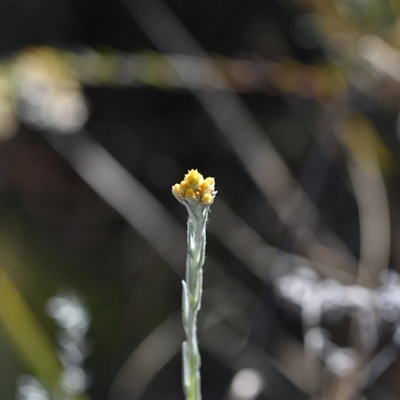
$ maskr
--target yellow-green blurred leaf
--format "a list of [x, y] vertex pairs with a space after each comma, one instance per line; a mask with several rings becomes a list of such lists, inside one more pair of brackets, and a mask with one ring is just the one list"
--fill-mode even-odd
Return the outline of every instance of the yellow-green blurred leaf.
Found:
[[376, 131], [371, 122], [363, 115], [358, 114], [348, 117], [342, 128], [339, 130], [341, 138], [349, 151], [361, 169], [368, 173], [378, 172], [375, 170], [380, 167], [383, 172], [391, 172], [394, 168], [396, 163], [392, 154]]
[[36, 375], [51, 389], [58, 381], [62, 370], [62, 366], [56, 355], [56, 350], [48, 334], [43, 330], [30, 309], [11, 280], [3, 269], [0, 269], [0, 320], [10, 340], [14, 346], [22, 360], [29, 366], [32, 372]]

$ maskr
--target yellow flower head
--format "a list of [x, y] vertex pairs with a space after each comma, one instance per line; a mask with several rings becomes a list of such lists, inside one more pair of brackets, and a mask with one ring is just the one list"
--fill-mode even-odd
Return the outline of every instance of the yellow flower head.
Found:
[[192, 204], [202, 205], [207, 206], [211, 205], [213, 201], [216, 194], [215, 187], [215, 182], [214, 178], [209, 177], [204, 180], [203, 175], [196, 170], [189, 170], [180, 184], [176, 184], [172, 186], [172, 192], [176, 198], [180, 201], [184, 201], [185, 200]]

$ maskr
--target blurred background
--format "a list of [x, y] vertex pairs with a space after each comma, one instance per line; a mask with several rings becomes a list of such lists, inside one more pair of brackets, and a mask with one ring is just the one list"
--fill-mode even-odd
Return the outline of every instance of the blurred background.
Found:
[[400, 3], [394, 0], [372, 1], [197, 1], [126, 1], [84, 2], [69, 0], [61, 2], [1, 2], [0, 12], [0, 399], [35, 400], [63, 399], [100, 400], [182, 400], [180, 347], [184, 336], [180, 318], [181, 285], [186, 251], [186, 210], [171, 195], [171, 186], [182, 179], [188, 169], [197, 168], [203, 175], [215, 177], [218, 194], [210, 216], [202, 309], [199, 318], [199, 337], [202, 360], [203, 400], [310, 399], [400, 399], [400, 233], [399, 157], [400, 153]]

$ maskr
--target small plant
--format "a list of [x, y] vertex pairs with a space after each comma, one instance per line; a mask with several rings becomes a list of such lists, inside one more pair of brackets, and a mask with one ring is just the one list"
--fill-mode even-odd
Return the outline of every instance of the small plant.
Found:
[[203, 265], [205, 260], [206, 232], [206, 226], [210, 207], [216, 195], [214, 178], [205, 178], [196, 170], [189, 170], [180, 184], [175, 184], [172, 188], [172, 193], [186, 208], [189, 215], [187, 225], [187, 242], [186, 277], [182, 284], [183, 288], [182, 297], [182, 316], [186, 339], [182, 346], [183, 368], [183, 383], [185, 394], [187, 400], [201, 400], [200, 375], [200, 366], [201, 362], [197, 340], [197, 315], [201, 305]]

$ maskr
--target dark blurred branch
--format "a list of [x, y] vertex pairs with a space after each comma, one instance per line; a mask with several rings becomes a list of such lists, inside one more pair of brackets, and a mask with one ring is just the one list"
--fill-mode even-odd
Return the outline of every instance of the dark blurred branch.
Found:
[[389, 204], [384, 181], [379, 164], [378, 157], [374, 149], [372, 126], [365, 121], [354, 124], [349, 123], [344, 129], [351, 130], [350, 135], [355, 135], [355, 145], [349, 147], [347, 165], [356, 200], [358, 205], [360, 224], [360, 262], [358, 274], [358, 281], [360, 285], [374, 288], [378, 285], [381, 274], [388, 267], [390, 254], [390, 223]]
[[[380, 280], [383, 271], [388, 268], [390, 253], [390, 224], [389, 205], [384, 181], [375, 147], [375, 133], [371, 124], [361, 116], [349, 116], [341, 125], [338, 133], [346, 149], [348, 170], [358, 207], [360, 224], [360, 261], [357, 278], [357, 283], [362, 286], [374, 289], [380, 286]], [[339, 398], [350, 399], [362, 389], [366, 376], [367, 371], [366, 367], [370, 361], [374, 350], [378, 343], [378, 330], [380, 315], [372, 313], [369, 318], [352, 316], [352, 329], [351, 342], [352, 346], [358, 353], [359, 362], [356, 368], [345, 377], [338, 377], [327, 397], [334, 399]]]
[[117, 211], [151, 244], [164, 259], [181, 277], [183, 273], [184, 253], [174, 251], [177, 243], [185, 243], [184, 231], [157, 200], [102, 147], [85, 132], [81, 130], [79, 134], [63, 136], [50, 132], [42, 132], [43, 135], [60, 154], [70, 162], [72, 166], [77, 172], [97, 193]]
[[112, 384], [107, 397], [109, 400], [120, 399], [130, 399], [134, 400], [139, 399], [143, 392], [154, 377], [181, 349], [181, 344], [184, 337], [182, 328], [181, 317], [181, 313], [178, 312], [171, 315], [146, 337], [144, 341], [134, 350], [119, 371]]

